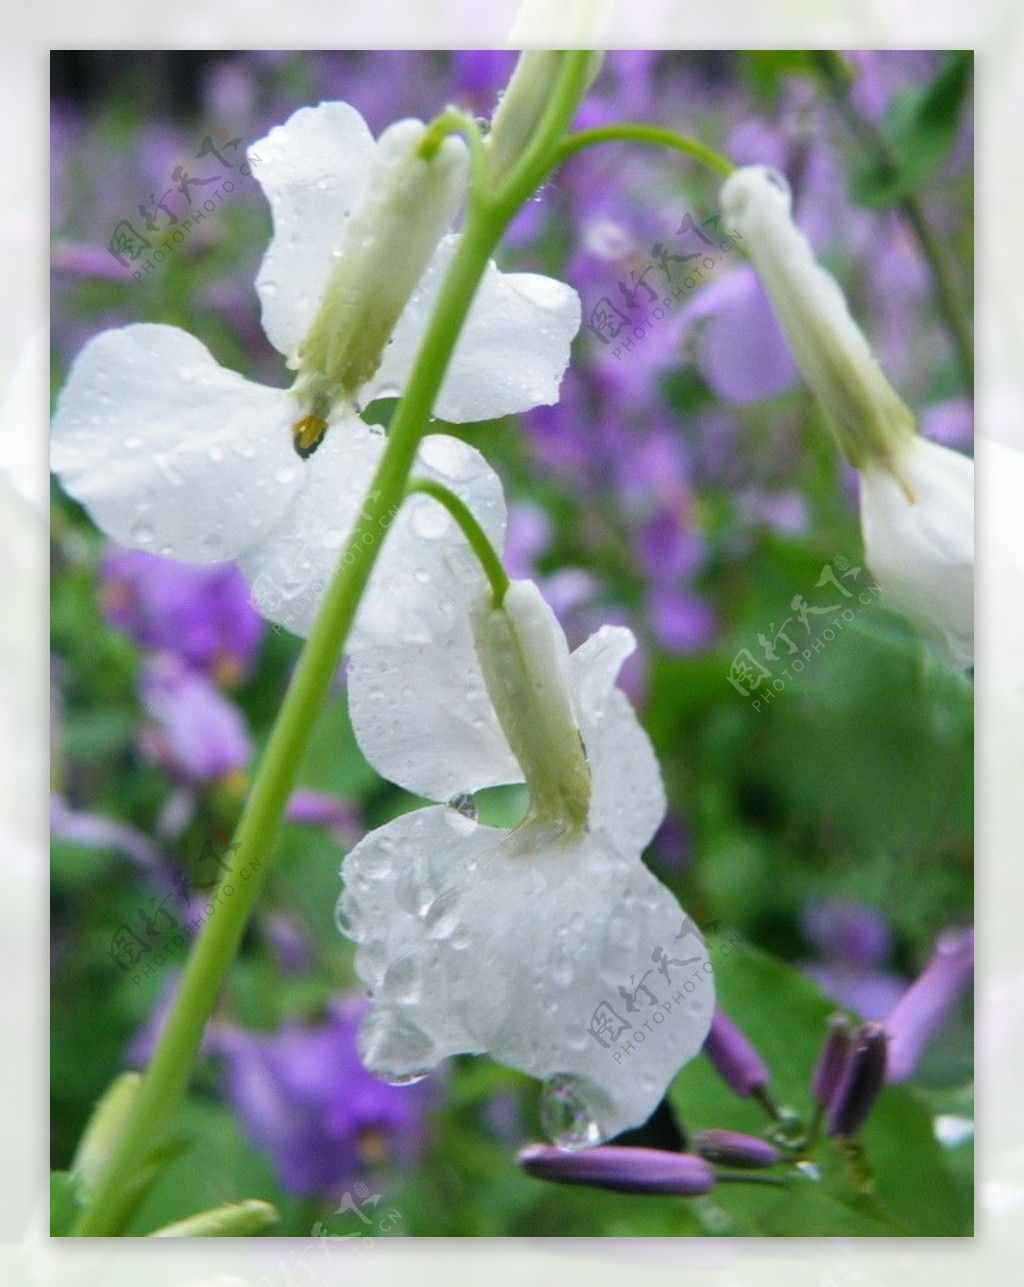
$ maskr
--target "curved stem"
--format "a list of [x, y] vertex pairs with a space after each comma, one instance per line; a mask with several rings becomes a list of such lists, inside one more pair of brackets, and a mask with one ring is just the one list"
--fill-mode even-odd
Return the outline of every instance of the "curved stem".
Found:
[[459, 526], [480, 563], [491, 585], [494, 608], [501, 607], [510, 583], [502, 562], [476, 518], [461, 499], [441, 483], [430, 480], [417, 479], [407, 487], [407, 496], [419, 493], [433, 498], [446, 509]]
[[[213, 907], [193, 945], [174, 1001], [123, 1128], [71, 1234], [75, 1236], [106, 1236], [119, 1234], [130, 1214], [131, 1181], [164, 1134], [186, 1088], [205, 1028], [239, 946], [248, 919], [269, 870], [285, 807], [386, 532], [405, 496], [408, 479], [453, 350], [489, 260], [515, 208], [513, 196], [525, 201], [553, 164], [559, 139], [554, 137], [544, 160], [531, 146], [528, 166], [518, 168], [502, 202], [472, 200], [457, 250], [450, 265], [407, 386], [389, 430], [388, 443], [279, 712], [236, 832], [229, 862], [211, 902]], [[571, 93], [582, 95], [584, 82], [572, 53], [552, 96], [554, 119], [567, 125], [574, 107]]]
[[592, 146], [606, 142], [629, 141], [670, 148], [685, 154], [721, 175], [728, 177], [736, 168], [729, 160], [708, 146], [692, 138], [661, 127], [639, 123], [624, 123], [580, 131], [568, 137], [559, 150], [559, 162]]

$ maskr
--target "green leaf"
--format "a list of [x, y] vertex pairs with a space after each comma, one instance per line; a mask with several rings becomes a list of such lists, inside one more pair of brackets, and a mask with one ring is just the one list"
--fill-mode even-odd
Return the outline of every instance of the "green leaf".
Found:
[[81, 1184], [77, 1176], [67, 1171], [50, 1172], [50, 1233], [52, 1237], [67, 1236], [80, 1212], [82, 1204]]
[[941, 166], [955, 139], [962, 109], [970, 86], [973, 61], [973, 51], [952, 51], [934, 80], [927, 87], [905, 91], [893, 99], [882, 131], [893, 158], [892, 167], [873, 161], [854, 175], [850, 191], [856, 201], [873, 209], [884, 209], [905, 197]]
[[240, 1237], [257, 1235], [281, 1220], [278, 1211], [269, 1203], [254, 1199], [249, 1199], [238, 1203], [228, 1204], [200, 1213], [156, 1230], [149, 1237]]

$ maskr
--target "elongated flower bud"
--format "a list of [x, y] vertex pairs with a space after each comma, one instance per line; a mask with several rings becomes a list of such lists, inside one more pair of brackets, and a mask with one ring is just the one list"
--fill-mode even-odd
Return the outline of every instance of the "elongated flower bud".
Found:
[[506, 738], [517, 759], [530, 792], [530, 821], [554, 824], [568, 835], [580, 832], [586, 825], [590, 804], [591, 776], [571, 699], [568, 678], [569, 653], [565, 639], [552, 611], [531, 581], [512, 582], [499, 609], [492, 607], [488, 597], [473, 615], [474, 638], [486, 685]]
[[412, 119], [396, 122], [379, 137], [372, 177], [348, 224], [340, 255], [332, 271], [321, 307], [298, 351], [298, 363], [304, 377], [299, 392], [306, 397], [311, 415], [325, 419], [331, 403], [340, 396], [351, 397], [376, 371], [394, 326], [464, 199], [468, 180], [468, 153], [463, 139], [449, 136], [423, 156], [427, 125]]
[[868, 1024], [858, 1031], [842, 1077], [832, 1099], [828, 1122], [828, 1135], [833, 1136], [852, 1137], [860, 1130], [867, 1118], [885, 1082], [887, 1036], [881, 1024]]
[[974, 934], [972, 929], [962, 933], [952, 932], [941, 937], [931, 958], [922, 973], [899, 1001], [884, 1023], [889, 1037], [889, 1055], [886, 1080], [890, 1085], [901, 1082], [911, 1075], [922, 1053], [945, 1021], [973, 977], [974, 957]]
[[846, 1070], [853, 1047], [853, 1030], [845, 1016], [837, 1015], [830, 1020], [828, 1033], [812, 1077], [811, 1092], [816, 1101], [824, 1108], [830, 1105]]
[[715, 1172], [707, 1160], [697, 1156], [644, 1148], [608, 1146], [569, 1152], [553, 1146], [531, 1145], [520, 1152], [517, 1159], [520, 1166], [529, 1175], [554, 1182], [584, 1185], [629, 1193], [688, 1196], [697, 1196], [710, 1192], [715, 1182]]
[[697, 1154], [713, 1163], [756, 1169], [772, 1167], [780, 1161], [781, 1155], [778, 1149], [769, 1142], [758, 1137], [722, 1129], [708, 1129], [697, 1134], [692, 1141]]
[[782, 330], [805, 379], [821, 403], [842, 451], [858, 468], [870, 460], [893, 460], [915, 433], [914, 417], [885, 377], [834, 278], [817, 261], [807, 238], [791, 219], [791, 193], [784, 176], [765, 166], [748, 166], [735, 171], [724, 183], [720, 197], [728, 226], [740, 233], [766, 290]]
[[747, 1098], [764, 1089], [770, 1081], [769, 1071], [755, 1048], [740, 1030], [727, 1017], [720, 1008], [716, 1008], [710, 1029], [703, 1048], [718, 1073], [737, 1095]]
[[[541, 122], [565, 59], [565, 50], [523, 50], [496, 109], [487, 141], [489, 157], [488, 174], [493, 183], [498, 184], [511, 171], [527, 149]], [[592, 52], [587, 82], [588, 87], [600, 69], [604, 54]]]

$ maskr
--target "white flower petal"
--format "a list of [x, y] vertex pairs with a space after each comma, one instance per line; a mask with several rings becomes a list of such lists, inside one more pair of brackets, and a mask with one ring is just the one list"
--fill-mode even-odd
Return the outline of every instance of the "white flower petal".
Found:
[[665, 815], [666, 799], [656, 756], [629, 700], [614, 684], [622, 663], [636, 648], [634, 636], [627, 628], [604, 626], [571, 654], [569, 665], [575, 708], [592, 775], [592, 794], [588, 826], [593, 835], [604, 838], [622, 856], [638, 855], [650, 841]]
[[304, 482], [300, 499], [265, 536], [261, 543], [238, 562], [250, 586], [253, 601], [262, 615], [295, 634], [309, 636], [323, 598], [368, 491], [373, 474], [385, 447], [384, 434], [351, 415], [330, 425], [317, 450], [305, 461], [291, 453]]
[[866, 558], [890, 605], [915, 619], [935, 641], [944, 662], [958, 668], [974, 664], [974, 464], [968, 457], [922, 438], [917, 438], [897, 461], [898, 470], [917, 500], [912, 505], [896, 478], [886, 469], [872, 464], [861, 471], [860, 507]]
[[329, 102], [301, 109], [249, 149], [255, 177], [259, 180], [271, 204], [274, 232], [255, 282], [262, 305], [262, 322], [267, 335], [278, 350], [290, 358], [304, 337], [320, 305], [336, 253], [340, 251], [349, 215], [365, 189], [370, 173], [375, 150], [374, 138], [359, 113], [344, 102]]
[[[375, 471], [387, 444], [384, 434], [352, 414], [332, 422], [316, 452], [299, 464], [306, 482], [300, 499], [267, 536], [240, 563], [261, 613], [298, 636], [308, 636], [350, 533], [367, 498]], [[349, 639], [351, 649], [430, 641], [449, 628], [479, 590], [482, 576], [476, 559], [445, 510], [432, 498], [411, 497], [378, 536], [384, 543]], [[469, 505], [496, 547], [502, 547], [506, 514], [499, 480], [478, 451], [446, 435], [432, 435], [422, 442], [413, 474], [441, 481]]]
[[[544, 1080], [556, 1079], [577, 1120], [554, 1131], [567, 1145], [593, 1144], [643, 1122], [652, 1113], [679, 1067], [699, 1051], [709, 1026], [714, 1003], [711, 969], [705, 949], [692, 933], [678, 940], [687, 922], [678, 902], [637, 859], [624, 860], [592, 836], [574, 844], [525, 848], [529, 838], [479, 826], [443, 806], [409, 813], [368, 836], [345, 860], [338, 924], [359, 943], [355, 966], [376, 1002], [360, 1040], [363, 1058], [372, 1071], [390, 1081], [418, 1077], [449, 1054], [487, 1051], [497, 1060]], [[611, 1032], [599, 1019], [614, 1014]]]
[[348, 674], [348, 689], [351, 719], [362, 752], [382, 776], [412, 792], [434, 800], [446, 801], [458, 794], [522, 780], [522, 773], [499, 725], [481, 673], [468, 618], [460, 613], [445, 633], [429, 642], [382, 643], [353, 652]]
[[201, 343], [183, 331], [164, 325], [139, 324], [101, 333], [87, 344], [73, 365], [54, 414], [51, 465], [66, 491], [83, 505], [107, 535], [125, 545], [189, 562], [208, 562], [236, 558], [257, 543], [290, 506], [303, 483], [289, 432], [294, 407], [286, 391], [259, 386], [220, 366]]
[[[485, 420], [557, 402], [560, 381], [568, 364], [571, 341], [579, 329], [581, 310], [578, 296], [570, 286], [538, 274], [501, 274], [492, 262], [485, 271], [433, 410], [436, 415], [457, 424]], [[381, 396], [395, 396], [408, 379], [438, 295], [441, 283], [459, 241], [455, 234], [442, 241], [396, 327], [377, 374], [363, 392], [364, 403]]]

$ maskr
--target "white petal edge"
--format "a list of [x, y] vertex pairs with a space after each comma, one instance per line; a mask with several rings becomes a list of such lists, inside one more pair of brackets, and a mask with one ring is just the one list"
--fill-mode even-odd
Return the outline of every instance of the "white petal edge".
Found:
[[636, 641], [631, 631], [624, 627], [603, 626], [570, 655], [569, 665], [574, 704], [592, 775], [592, 793], [589, 821], [589, 830], [624, 856], [637, 855], [647, 846], [664, 817], [666, 800], [660, 769], [652, 746], [628, 698], [614, 683], [624, 661], [635, 651]]
[[[637, 859], [624, 860], [593, 836], [573, 846], [549, 847], [527, 853], [506, 843], [507, 833], [474, 824], [442, 806], [415, 811], [370, 834], [345, 860], [339, 924], [359, 943], [355, 966], [376, 1003], [364, 1026], [360, 1048], [370, 1069], [389, 1080], [419, 1076], [449, 1054], [487, 1052], [496, 1060], [542, 1079], [570, 1077], [595, 1124], [593, 1143], [642, 1123], [654, 1110], [678, 1069], [699, 1051], [709, 1027], [714, 1003], [712, 973], [705, 949], [692, 935], [677, 943], [686, 918], [676, 900]], [[592, 1030], [595, 1015], [608, 1006], [629, 1025], [615, 1041], [599, 1040]], [[658, 965], [662, 951], [669, 960], [664, 978]], [[623, 991], [636, 1003], [629, 1011]], [[635, 1036], [647, 1024], [642, 1043]]]
[[291, 440], [292, 401], [286, 391], [259, 386], [220, 366], [200, 342], [182, 330], [164, 325], [138, 324], [96, 335], [75, 359], [57, 403], [52, 429], [51, 466], [66, 491], [87, 509], [99, 528], [122, 544], [183, 561], [204, 563], [236, 558], [259, 543], [292, 504], [303, 483]]
[[262, 304], [262, 324], [273, 346], [290, 359], [308, 330], [322, 300], [334, 260], [341, 247], [349, 216], [369, 180], [376, 144], [360, 113], [344, 102], [323, 102], [317, 107], [303, 107], [248, 150], [254, 173], [269, 200], [273, 217], [273, 234], [257, 276], [256, 289]]
[[972, 459], [925, 439], [916, 438], [898, 461], [900, 470], [917, 499], [911, 505], [896, 479], [886, 469], [873, 465], [861, 471], [860, 508], [867, 563], [881, 586], [889, 606], [910, 616], [921, 626], [945, 664], [961, 669], [974, 663], [974, 467]]
[[[560, 383], [569, 361], [571, 343], [579, 328], [581, 313], [579, 297], [570, 286], [539, 274], [503, 274], [491, 262], [486, 268], [433, 409], [435, 415], [454, 423], [471, 423], [520, 412], [557, 402]], [[457, 234], [443, 239], [397, 325], [376, 376], [361, 393], [364, 403], [381, 396], [395, 396], [407, 383], [446, 271], [458, 245]]]

